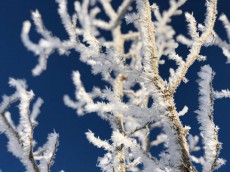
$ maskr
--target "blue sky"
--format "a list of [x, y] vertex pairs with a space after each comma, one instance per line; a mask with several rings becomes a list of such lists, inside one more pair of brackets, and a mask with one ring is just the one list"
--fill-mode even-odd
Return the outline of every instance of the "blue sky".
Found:
[[[54, 0], [49, 1], [33, 0], [1, 0], [0, 4], [0, 95], [13, 93], [14, 89], [9, 89], [8, 84], [8, 77], [21, 78], [26, 79], [30, 89], [32, 89], [37, 96], [42, 97], [45, 102], [41, 109], [41, 113], [38, 119], [39, 124], [35, 130], [34, 136], [39, 144], [43, 144], [46, 140], [47, 134], [54, 130], [60, 134], [60, 143], [52, 171], [56, 172], [62, 169], [68, 172], [94, 172], [101, 171], [96, 167], [97, 157], [103, 156], [104, 152], [96, 148], [86, 140], [84, 133], [89, 129], [94, 132], [103, 139], [109, 139], [111, 132], [109, 124], [101, 120], [94, 114], [90, 114], [80, 118], [76, 116], [75, 111], [66, 107], [63, 103], [63, 94], [74, 95], [74, 87], [70, 77], [73, 70], [79, 70], [84, 77], [82, 77], [83, 82], [87, 90], [91, 90], [94, 85], [98, 86], [102, 86], [100, 76], [95, 76], [91, 75], [90, 68], [78, 60], [78, 53], [72, 52], [69, 57], [64, 56], [60, 56], [55, 52], [48, 61], [48, 69], [37, 77], [32, 77], [31, 70], [37, 63], [37, 58], [30, 52], [28, 52], [21, 42], [20, 35], [23, 21], [30, 19], [31, 10], [38, 9], [42, 14], [46, 27], [56, 35], [64, 39], [67, 36], [57, 13], [57, 5]], [[223, 89], [230, 88], [230, 64], [226, 64], [226, 59], [219, 48], [212, 47], [210, 48], [203, 48], [201, 54], [207, 55], [208, 59], [206, 62], [196, 62], [189, 72], [187, 76], [190, 81], [188, 84], [182, 84], [178, 90], [175, 98], [179, 110], [185, 105], [190, 106], [189, 113], [181, 119], [185, 124], [194, 127], [192, 133], [198, 133], [196, 115], [193, 111], [198, 108], [197, 83], [196, 84], [197, 73], [202, 65], [209, 63], [216, 73], [214, 84], [214, 88], [218, 90]], [[229, 135], [230, 127], [230, 99], [216, 100], [214, 117], [216, 123], [220, 128], [220, 134], [219, 138], [223, 145], [223, 149], [221, 153], [221, 157], [225, 158], [229, 163], [220, 169], [219, 172], [226, 172], [230, 170], [230, 141]], [[0, 136], [0, 168], [5, 172], [20, 172], [24, 170], [20, 162], [7, 151], [6, 146], [6, 138], [2, 133]], [[181, 9], [192, 12], [199, 22], [203, 21], [205, 8], [204, 6], [205, 0], [188, 0], [187, 4]], [[172, 22], [178, 33], [185, 33], [187, 27], [184, 17], [182, 16]], [[220, 0], [218, 7], [219, 14], [224, 13], [230, 18], [230, 14], [229, 10], [230, 4], [229, 0]], [[220, 22], [217, 22], [216, 28], [218, 33], [224, 38], [226, 34]], [[167, 0], [157, 0], [158, 5], [164, 8], [168, 6]], [[160, 69], [162, 75], [167, 76], [167, 68], [172, 64], [168, 64]], [[177, 51], [182, 55], [186, 55], [187, 51], [185, 47], [181, 46]], [[37, 41], [39, 38], [32, 27], [31, 39]], [[73, 4], [74, 0], [68, 0], [69, 4], [70, 12], [73, 11]], [[10, 109], [15, 113], [15, 119], [17, 122], [17, 109], [14, 107]], [[115, 0], [118, 4], [122, 0]]]

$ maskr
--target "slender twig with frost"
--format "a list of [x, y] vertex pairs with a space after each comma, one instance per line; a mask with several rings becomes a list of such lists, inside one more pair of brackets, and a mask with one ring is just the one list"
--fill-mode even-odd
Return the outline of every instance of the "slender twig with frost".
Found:
[[[30, 103], [34, 96], [34, 93], [31, 91], [27, 91], [27, 86], [25, 82], [26, 81], [13, 79], [11, 78], [9, 82], [10, 86], [15, 88], [16, 92], [10, 96], [3, 95], [3, 100], [0, 106], [0, 131], [6, 135], [8, 139], [8, 145], [7, 145], [9, 152], [10, 152], [21, 161], [25, 168], [27, 172], [49, 172], [54, 159], [58, 144], [58, 135], [56, 132], [49, 134], [47, 140], [48, 140], [44, 146], [40, 148], [36, 151], [34, 150], [36, 142], [33, 138], [34, 127], [35, 128], [37, 124], [36, 119], [40, 111], [40, 107], [42, 103], [42, 99], [40, 97], [33, 106], [32, 112], [30, 112]], [[13, 120], [12, 120], [10, 112], [8, 111], [13, 103], [17, 102], [19, 100], [19, 124], [15, 125]]]

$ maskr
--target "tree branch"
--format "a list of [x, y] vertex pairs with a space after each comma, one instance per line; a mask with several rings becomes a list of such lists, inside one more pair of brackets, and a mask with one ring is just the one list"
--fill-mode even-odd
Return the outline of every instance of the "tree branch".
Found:
[[[210, 21], [206, 21], [206, 28], [204, 32], [202, 34], [193, 44], [190, 50], [190, 54], [187, 57], [185, 64], [181, 67], [179, 67], [178, 71], [176, 74], [178, 77], [174, 84], [170, 86], [169, 90], [173, 93], [175, 92], [178, 87], [185, 76], [187, 72], [190, 67], [195, 61], [199, 56], [200, 51], [202, 46], [209, 37], [210, 36], [212, 35], [213, 30], [216, 19], [217, 9], [217, 0], [211, 0], [209, 5], [211, 5], [212, 6], [207, 8], [212, 8], [212, 13], [208, 13], [205, 19]], [[208, 0], [207, 2], [209, 2]]]

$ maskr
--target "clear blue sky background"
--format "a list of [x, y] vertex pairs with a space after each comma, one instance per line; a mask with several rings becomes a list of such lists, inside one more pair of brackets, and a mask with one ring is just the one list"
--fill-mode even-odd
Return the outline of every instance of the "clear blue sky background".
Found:
[[[30, 15], [31, 10], [38, 9], [43, 16], [44, 22], [48, 29], [61, 38], [66, 38], [66, 34], [57, 14], [57, 5], [54, 0], [0, 0], [0, 95], [13, 93], [14, 89], [9, 89], [8, 84], [8, 77], [21, 78], [26, 79], [30, 89], [34, 91], [36, 95], [42, 97], [45, 102], [41, 109], [42, 113], [38, 119], [39, 124], [35, 130], [34, 136], [40, 146], [46, 141], [47, 134], [54, 130], [60, 134], [60, 144], [52, 171], [56, 172], [62, 169], [68, 172], [94, 172], [101, 171], [96, 166], [98, 156], [103, 156], [104, 152], [91, 145], [85, 138], [84, 132], [90, 129], [103, 139], [109, 139], [111, 132], [108, 124], [100, 119], [94, 114], [87, 115], [81, 118], [77, 117], [74, 111], [65, 106], [62, 98], [64, 94], [74, 95], [74, 87], [70, 77], [73, 70], [79, 70], [82, 74], [84, 84], [89, 91], [93, 85], [101, 86], [100, 77], [91, 75], [90, 68], [78, 60], [78, 54], [73, 52], [69, 57], [60, 56], [56, 53], [51, 56], [48, 63], [48, 70], [38, 77], [32, 77], [31, 70], [37, 63], [37, 58], [23, 46], [20, 38], [20, 34], [23, 21], [31, 18]], [[223, 89], [230, 88], [230, 64], [226, 65], [226, 59], [222, 54], [220, 49], [213, 47], [206, 49], [202, 49], [202, 54], [206, 54], [209, 59], [205, 62], [196, 62], [187, 75], [190, 82], [180, 86], [175, 97], [179, 110], [185, 105], [189, 106], [189, 113], [182, 119], [185, 124], [194, 127], [191, 132], [198, 133], [198, 127], [194, 112], [197, 108], [197, 73], [202, 65], [209, 63], [216, 72], [216, 76], [214, 82], [214, 88], [218, 90]], [[229, 162], [218, 171], [222, 172], [226, 172], [230, 171], [230, 140], [229, 136], [230, 126], [230, 99], [216, 101], [215, 108], [215, 122], [220, 128], [220, 141], [223, 142], [223, 149], [220, 156], [224, 158]], [[2, 133], [0, 136], [0, 168], [5, 172], [22, 172], [24, 169], [18, 160], [9, 153], [6, 148], [6, 138]], [[188, 11], [193, 12], [198, 21], [202, 22], [205, 10], [204, 6], [205, 0], [189, 0], [185, 6], [181, 9]], [[187, 27], [183, 15], [173, 21], [174, 27], [177, 29], [177, 33], [185, 33]], [[229, 10], [230, 4], [230, 0], [219, 0], [219, 14], [223, 12], [230, 18], [230, 14]], [[218, 20], [216, 27], [219, 34], [224, 38], [226, 33]], [[167, 77], [168, 67], [172, 65], [169, 62], [166, 66], [161, 68], [161, 74]], [[164, 8], [168, 6], [168, 0], [156, 0], [157, 3]], [[181, 45], [177, 52], [184, 56], [189, 52]], [[39, 37], [32, 27], [31, 38], [36, 42]], [[73, 11], [73, 0], [68, 0], [69, 4], [70, 12]], [[11, 108], [14, 117], [18, 115], [15, 107]], [[119, 4], [122, 0], [115, 0]]]

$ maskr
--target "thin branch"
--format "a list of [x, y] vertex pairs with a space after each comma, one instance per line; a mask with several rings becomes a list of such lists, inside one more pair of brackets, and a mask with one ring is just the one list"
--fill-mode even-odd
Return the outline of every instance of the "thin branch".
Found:
[[206, 17], [207, 18], [211, 21], [206, 22], [209, 23], [204, 27], [208, 27], [206, 29], [199, 38], [200, 39], [195, 40], [195, 44], [194, 42], [190, 50], [190, 54], [188, 55], [185, 63], [183, 66], [176, 74], [178, 77], [174, 84], [170, 86], [169, 90], [174, 93], [178, 87], [185, 76], [187, 72], [190, 67], [195, 61], [199, 56], [200, 51], [202, 46], [209, 37], [210, 36], [212, 35], [214, 26], [216, 20], [217, 8], [217, 0], [212, 0], [209, 5], [213, 6], [207, 8], [212, 8], [213, 13], [208, 13]]
[[149, 122], [148, 123], [142, 126], [137, 128], [134, 130], [130, 132], [128, 132], [124, 135], [128, 136], [132, 135], [137, 132], [143, 129], [149, 130], [149, 128], [151, 125]]
[[143, 42], [142, 46], [143, 50], [144, 65], [144, 69], [146, 73], [151, 79], [150, 79], [153, 83], [155, 87], [160, 90], [163, 90], [165, 85], [162, 78], [160, 77], [159, 72], [159, 61], [155, 37], [155, 29], [151, 16], [151, 8], [148, 0], [137, 0], [137, 4], [139, 16], [140, 16], [139, 20], [140, 28], [140, 32], [141, 38]]
[[52, 153], [51, 157], [47, 165], [48, 171], [49, 172], [50, 172], [50, 169], [53, 163], [53, 161], [55, 157], [55, 153], [56, 153], [59, 142], [58, 143], [58, 138], [57, 136], [55, 143], [54, 149]]
[[120, 24], [121, 20], [124, 16], [126, 12], [134, 0], [124, 0], [120, 7], [119, 7], [116, 18], [114, 19], [113, 20], [111, 25], [111, 29], [115, 28]]

